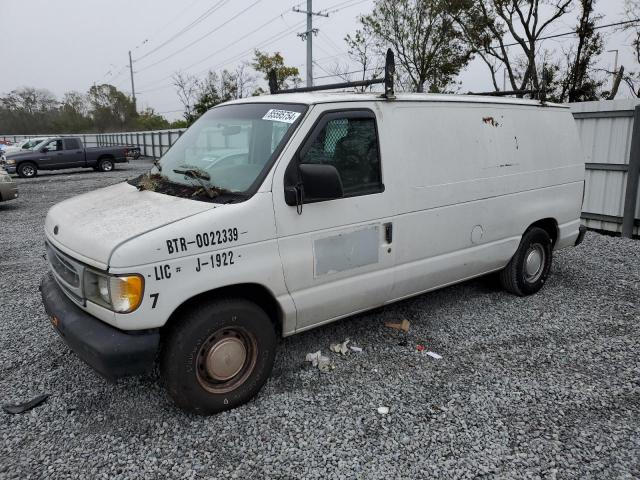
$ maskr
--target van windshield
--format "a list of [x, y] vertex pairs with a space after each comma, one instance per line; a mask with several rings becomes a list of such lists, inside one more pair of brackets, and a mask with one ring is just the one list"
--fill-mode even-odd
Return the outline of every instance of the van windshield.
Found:
[[221, 106], [211, 109], [195, 122], [175, 143], [159, 162], [159, 174], [170, 183], [193, 187], [200, 187], [206, 191], [215, 189], [217, 192], [246, 193], [255, 187], [271, 164], [274, 156], [281, 145], [286, 141], [306, 109], [305, 105], [293, 104], [257, 103]]

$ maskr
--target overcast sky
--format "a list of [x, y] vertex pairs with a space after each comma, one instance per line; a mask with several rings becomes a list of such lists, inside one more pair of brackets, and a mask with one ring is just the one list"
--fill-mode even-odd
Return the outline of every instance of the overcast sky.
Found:
[[[178, 70], [201, 75], [209, 69], [233, 68], [240, 62], [250, 60], [255, 47], [269, 52], [280, 51], [288, 64], [300, 67], [301, 75], [305, 79], [305, 43], [295, 34], [304, 30], [305, 15], [291, 11], [297, 5], [304, 9], [307, 5], [292, 0], [2, 0], [0, 31], [0, 57], [2, 61], [0, 80], [0, 94], [22, 86], [45, 88], [60, 96], [69, 89], [84, 92], [94, 83], [112, 83], [128, 93], [131, 89], [128, 67], [128, 51], [132, 50], [139, 108], [150, 107], [172, 119], [181, 117], [181, 106], [171, 84], [171, 75]], [[328, 75], [321, 67], [330, 72], [337, 61], [343, 64], [348, 61], [344, 37], [357, 28], [357, 16], [371, 12], [373, 0], [314, 0], [314, 10], [329, 11], [329, 18], [314, 17], [314, 25], [320, 32], [314, 39], [314, 58], [320, 66], [314, 66], [314, 77]], [[480, 61], [473, 61], [460, 77], [463, 92], [491, 90], [489, 73]], [[636, 70], [628, 36], [607, 29], [606, 50], [619, 49], [621, 62], [629, 70]], [[612, 23], [622, 18], [624, 0], [598, 0], [598, 11], [605, 16], [600, 23]], [[551, 34], [567, 31], [576, 21], [574, 12], [547, 32]], [[568, 40], [546, 40], [543, 48], [560, 50]], [[601, 67], [613, 68], [614, 53], [605, 53], [601, 60]], [[219, 3], [219, 8], [194, 26], [188, 25]], [[626, 88], [620, 96], [628, 96]]]

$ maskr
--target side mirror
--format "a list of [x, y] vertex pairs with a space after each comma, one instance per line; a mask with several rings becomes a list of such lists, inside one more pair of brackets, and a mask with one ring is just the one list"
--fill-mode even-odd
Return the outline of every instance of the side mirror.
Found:
[[299, 167], [302, 183], [304, 187], [304, 195], [305, 199], [319, 200], [328, 199], [335, 199], [343, 197], [343, 185], [339, 174], [336, 168], [332, 165], [320, 164], [301, 164]]

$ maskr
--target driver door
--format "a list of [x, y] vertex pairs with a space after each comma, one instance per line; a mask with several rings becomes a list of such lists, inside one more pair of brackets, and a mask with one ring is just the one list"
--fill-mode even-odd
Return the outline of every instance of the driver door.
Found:
[[[392, 235], [392, 211], [391, 192], [384, 189], [385, 167], [379, 146], [377, 118], [373, 111], [368, 109], [328, 110], [328, 104], [322, 112], [319, 105], [314, 108], [315, 120], [314, 125], [290, 162], [280, 162], [275, 173], [273, 188], [274, 207], [279, 247], [287, 287], [297, 308], [297, 330], [304, 329], [357, 312], [383, 305], [390, 297], [393, 285], [393, 270], [395, 253]], [[302, 204], [290, 206], [285, 198], [285, 191], [300, 182], [299, 169], [300, 164], [318, 164], [331, 165], [338, 171], [343, 187], [343, 197], [323, 200], [305, 198]]]
[[44, 144], [41, 149], [40, 156], [38, 159], [39, 168], [44, 169], [53, 169], [62, 164], [63, 162], [63, 143], [61, 139], [54, 139]]

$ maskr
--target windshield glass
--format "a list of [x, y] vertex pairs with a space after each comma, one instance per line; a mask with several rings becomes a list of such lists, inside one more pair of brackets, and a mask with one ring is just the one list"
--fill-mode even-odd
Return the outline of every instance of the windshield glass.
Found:
[[295, 104], [256, 103], [220, 106], [210, 110], [199, 119], [188, 129], [162, 158], [159, 163], [160, 169], [159, 173], [165, 181], [180, 185], [213, 188], [221, 192], [244, 193], [251, 189], [270, 165], [276, 151], [286, 140], [307, 106]]
[[29, 148], [33, 150], [38, 150], [43, 147], [45, 143], [47, 143], [49, 139], [47, 138], [43, 139], [37, 139]]

